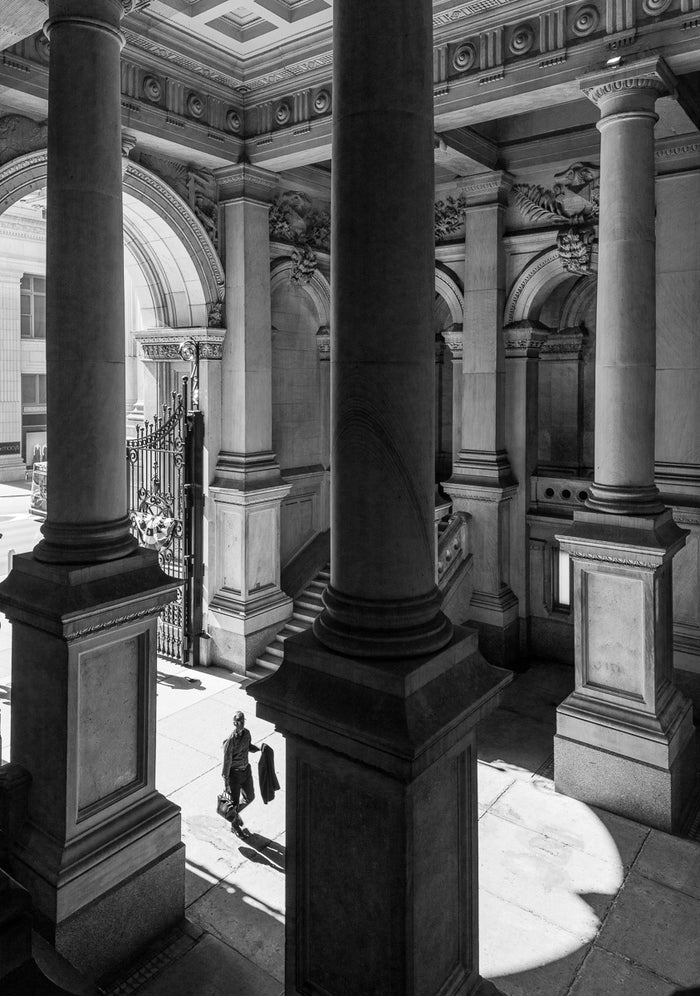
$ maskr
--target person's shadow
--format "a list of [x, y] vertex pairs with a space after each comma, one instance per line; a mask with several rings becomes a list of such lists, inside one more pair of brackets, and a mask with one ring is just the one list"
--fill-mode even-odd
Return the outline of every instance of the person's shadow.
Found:
[[157, 683], [163, 685], [176, 689], [201, 690], [203, 686], [200, 678], [196, 677], [183, 677], [159, 671], [157, 673]]
[[247, 845], [239, 848], [241, 854], [248, 859], [257, 863], [269, 866], [280, 872], [285, 872], [286, 856], [286, 850], [284, 846], [261, 835], [252, 832], [247, 840]]

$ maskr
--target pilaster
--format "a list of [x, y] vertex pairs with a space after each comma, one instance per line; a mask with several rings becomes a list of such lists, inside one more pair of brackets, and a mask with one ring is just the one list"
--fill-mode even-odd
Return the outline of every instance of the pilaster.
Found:
[[443, 332], [443, 338], [448, 349], [452, 363], [453, 370], [452, 385], [453, 383], [452, 402], [453, 450], [453, 463], [457, 461], [459, 452], [461, 448], [462, 408], [463, 376], [463, 325], [455, 323], [451, 328]]
[[22, 430], [21, 381], [21, 355], [20, 282], [23, 272], [18, 268], [2, 266], [0, 270], [0, 354], [2, 358], [0, 369], [0, 481], [18, 480], [24, 477], [25, 464], [21, 456]]
[[681, 825], [695, 774], [695, 734], [690, 703], [673, 685], [672, 557], [684, 544], [686, 535], [663, 505], [654, 483], [655, 371], [655, 244], [654, 105], [657, 98], [674, 90], [672, 77], [661, 59], [647, 58], [582, 80], [582, 89], [601, 110], [601, 165], [598, 302], [596, 356], [595, 476], [585, 510], [576, 510], [572, 528], [557, 539], [573, 560], [576, 680], [575, 691], [558, 707], [555, 743], [555, 783], [558, 790], [664, 830], [676, 831]]
[[509, 458], [515, 476], [520, 483], [512, 499], [511, 546], [511, 587], [517, 598], [520, 622], [519, 640], [522, 657], [527, 654], [527, 625], [530, 612], [529, 591], [529, 544], [526, 516], [529, 500], [530, 480], [537, 462], [538, 416], [538, 388], [539, 358], [551, 331], [539, 322], [522, 321], [506, 326], [503, 331], [505, 354], [506, 388], [506, 428]]
[[540, 412], [540, 423], [544, 431], [540, 433], [541, 448], [538, 454], [538, 465], [543, 473], [550, 473], [554, 475], [577, 475], [583, 470], [583, 405], [582, 352], [584, 333], [581, 328], [569, 328], [552, 333], [542, 346], [540, 354], [540, 379], [543, 383], [546, 409]]
[[272, 353], [268, 211], [279, 182], [275, 175], [245, 163], [216, 171], [225, 251], [226, 290], [225, 305], [227, 331], [221, 360], [221, 445], [209, 494], [214, 506], [210, 543], [210, 595], [208, 621], [210, 660], [243, 673], [291, 614], [291, 599], [280, 590], [280, 513], [282, 501], [291, 488], [282, 478], [272, 450]]

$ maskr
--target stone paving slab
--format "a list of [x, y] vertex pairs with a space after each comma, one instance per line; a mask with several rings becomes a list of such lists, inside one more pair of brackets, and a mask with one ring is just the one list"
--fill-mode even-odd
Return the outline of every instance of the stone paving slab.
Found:
[[570, 996], [635, 996], [671, 996], [678, 991], [675, 983], [665, 980], [642, 966], [636, 964], [623, 957], [594, 946], [585, 960], [581, 971], [570, 992]]
[[700, 982], [700, 900], [646, 878], [633, 868], [628, 876], [611, 913], [603, 926], [598, 939], [599, 945], [624, 957], [681, 986], [697, 986]]

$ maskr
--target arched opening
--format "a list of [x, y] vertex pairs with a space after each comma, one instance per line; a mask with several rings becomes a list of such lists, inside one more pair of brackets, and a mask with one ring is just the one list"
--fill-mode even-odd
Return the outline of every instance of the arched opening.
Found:
[[[123, 220], [124, 224], [125, 339], [126, 414], [137, 420], [159, 407], [186, 367], [156, 370], [157, 364], [143, 364], [144, 352], [136, 336], [149, 330], [188, 329], [206, 326], [210, 307], [223, 296], [224, 274], [215, 249], [190, 207], [157, 176], [136, 163], [124, 160]], [[0, 168], [0, 212], [6, 215], [0, 244], [0, 258], [6, 271], [8, 304], [3, 317], [2, 341], [11, 362], [4, 406], [15, 407], [5, 431], [14, 437], [0, 440], [17, 446], [22, 461], [31, 462], [34, 446], [46, 443], [46, 396], [45, 326], [42, 319], [45, 284], [46, 151], [42, 150], [15, 159]]]

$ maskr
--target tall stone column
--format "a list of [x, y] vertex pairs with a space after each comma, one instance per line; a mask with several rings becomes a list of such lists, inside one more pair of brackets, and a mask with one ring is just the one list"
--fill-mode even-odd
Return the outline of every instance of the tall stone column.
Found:
[[[479, 657], [475, 633], [451, 626], [442, 613], [434, 575], [434, 438], [432, 30], [432, 0], [337, 0], [334, 9], [332, 377], [331, 583], [314, 630], [286, 640], [283, 664], [273, 676], [250, 686], [260, 715], [274, 721], [287, 739], [287, 848], [286, 993], [364, 994], [414, 996], [429, 992], [469, 994], [485, 990], [478, 975], [476, 851], [475, 725], [509, 679]], [[392, 260], [392, 280], [385, 280], [388, 259]]]
[[574, 596], [576, 688], [558, 709], [555, 743], [555, 784], [560, 791], [665, 830], [680, 827], [694, 776], [694, 733], [691, 704], [673, 684], [672, 643], [672, 558], [686, 539], [654, 487], [655, 326], [655, 249], [654, 106], [657, 98], [673, 92], [673, 79], [661, 58], [650, 58], [583, 79], [581, 88], [600, 109], [601, 155], [600, 229], [596, 359], [595, 476], [586, 510], [576, 511], [573, 528], [558, 540], [574, 561]]
[[329, 527], [329, 495], [330, 473], [330, 393], [330, 330], [328, 326], [320, 326], [316, 334], [316, 342], [318, 351], [319, 363], [321, 426], [320, 430], [321, 438], [320, 444], [321, 462], [325, 472], [323, 486], [322, 497], [321, 530], [326, 531]]
[[51, 42], [49, 93], [47, 267], [48, 509], [43, 538], [32, 554], [16, 555], [12, 572], [0, 588], [0, 604], [12, 623], [12, 761], [31, 774], [27, 821], [14, 844], [10, 872], [31, 892], [37, 925], [72, 963], [94, 978], [109, 970], [180, 919], [184, 909], [184, 848], [180, 839], [180, 810], [155, 790], [156, 614], [175, 595], [177, 583], [162, 573], [155, 553], [139, 550], [130, 534], [126, 498], [123, 276], [120, 139], [120, 0], [50, 0], [47, 27]]
[[541, 351], [548, 338], [549, 330], [538, 322], [522, 321], [507, 326], [504, 330], [507, 405], [506, 412], [506, 424], [509, 456], [512, 469], [520, 485], [512, 500], [513, 517], [512, 526], [512, 586], [518, 600], [519, 614], [519, 644], [523, 657], [527, 654], [530, 605], [529, 535], [526, 519], [530, 498], [530, 481], [537, 464], [538, 410], [538, 367]]
[[442, 487], [452, 497], [454, 510], [469, 513], [473, 563], [473, 594], [464, 615], [478, 627], [481, 647], [490, 661], [514, 667], [518, 657], [518, 603], [510, 585], [510, 500], [517, 489], [505, 449], [505, 367], [502, 326], [505, 297], [505, 254], [502, 242], [506, 199], [513, 179], [504, 172], [490, 172], [470, 177], [463, 188], [467, 200], [465, 245], [464, 342], [462, 368], [461, 448], [450, 480]]
[[208, 621], [210, 661], [243, 673], [255, 659], [291, 614], [291, 599], [280, 590], [280, 524], [282, 499], [289, 493], [272, 450], [272, 358], [269, 232], [269, 207], [278, 183], [277, 177], [257, 167], [243, 164], [217, 171], [225, 244], [226, 296], [225, 301], [227, 334], [224, 342], [221, 375], [221, 448], [209, 493], [215, 505], [210, 568], [212, 595], [209, 604]]
[[3, 266], [0, 270], [0, 354], [2, 358], [0, 369], [0, 481], [16, 480], [24, 477], [25, 466], [21, 456], [22, 429], [21, 380], [21, 355], [20, 282], [23, 270], [15, 267]]

